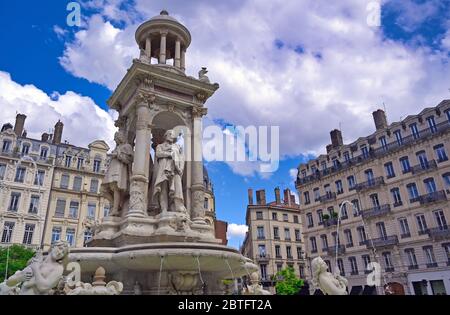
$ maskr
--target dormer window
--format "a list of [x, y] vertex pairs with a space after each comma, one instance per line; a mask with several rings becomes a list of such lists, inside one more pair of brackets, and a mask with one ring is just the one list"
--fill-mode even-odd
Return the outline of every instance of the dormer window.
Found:
[[22, 156], [28, 155], [29, 153], [30, 145], [28, 143], [24, 143], [22, 146], [22, 150], [21, 152]]
[[11, 148], [11, 143], [13, 143], [9, 140], [4, 140], [3, 143], [2, 148], [2, 152], [5, 153], [9, 152]]
[[40, 156], [41, 159], [46, 159], [48, 155], [48, 148], [46, 147], [41, 147]]
[[97, 159], [95, 159], [94, 162], [93, 167], [93, 171], [97, 173], [101, 172], [100, 171], [101, 160]]
[[350, 158], [350, 155], [348, 151], [344, 152], [344, 158], [346, 162], [349, 162]]
[[67, 155], [65, 159], [65, 167], [69, 168], [71, 165], [72, 160], [72, 156]]

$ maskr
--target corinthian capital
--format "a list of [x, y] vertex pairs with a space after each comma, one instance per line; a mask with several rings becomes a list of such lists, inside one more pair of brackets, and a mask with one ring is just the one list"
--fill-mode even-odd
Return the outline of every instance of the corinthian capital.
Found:
[[207, 108], [201, 107], [194, 107], [192, 110], [192, 114], [194, 118], [201, 118], [207, 114], [208, 110]]
[[156, 99], [156, 95], [155, 94], [146, 92], [140, 91], [136, 97], [135, 99], [136, 103], [136, 105], [145, 105], [149, 106], [153, 104], [154, 103]]

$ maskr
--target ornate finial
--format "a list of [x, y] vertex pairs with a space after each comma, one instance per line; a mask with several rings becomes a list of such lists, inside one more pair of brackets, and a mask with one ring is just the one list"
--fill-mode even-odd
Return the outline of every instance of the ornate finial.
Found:
[[164, 11], [163, 9], [160, 13], [160, 15], [164, 15], [168, 16], [169, 15], [168, 11], [164, 9]]
[[104, 281], [106, 277], [105, 276], [106, 272], [104, 268], [100, 266], [97, 269], [94, 276], [94, 282], [91, 284], [94, 286], [105, 286], [106, 284], [106, 282]]

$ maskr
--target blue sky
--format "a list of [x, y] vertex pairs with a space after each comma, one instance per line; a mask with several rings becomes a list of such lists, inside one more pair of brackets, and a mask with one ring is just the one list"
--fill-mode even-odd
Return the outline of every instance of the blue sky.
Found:
[[[65, 122], [65, 136], [71, 143], [85, 145], [98, 137], [111, 141], [114, 131], [112, 114], [107, 112], [106, 101], [138, 52], [134, 40], [134, 32], [139, 24], [165, 8], [191, 30], [193, 42], [187, 53], [188, 73], [195, 76], [200, 67], [208, 66], [211, 80], [221, 83], [221, 88], [209, 102], [208, 121], [225, 121], [231, 124], [247, 126], [273, 125], [280, 126], [280, 147], [282, 158], [279, 169], [270, 176], [258, 172], [257, 165], [231, 165], [220, 162], [210, 162], [207, 166], [215, 187], [217, 212], [219, 218], [238, 225], [244, 224], [248, 188], [268, 190], [268, 200], [273, 199], [273, 187], [294, 189], [292, 170], [309, 157], [321, 154], [329, 140], [329, 131], [341, 126], [347, 142], [374, 131], [370, 113], [386, 103], [390, 122], [419, 111], [424, 107], [435, 105], [450, 95], [449, 59], [450, 51], [450, 1], [419, 0], [383, 1], [381, 27], [367, 26], [367, 5], [372, 1], [348, 0], [332, 5], [327, 1], [258, 1], [254, 0], [218, 2], [201, 0], [180, 1], [120, 0], [102, 0], [82, 1], [82, 27], [69, 27], [66, 23], [68, 1], [60, 0], [46, 1], [0, 1], [0, 43], [0, 107], [3, 113], [0, 122], [13, 121], [16, 111], [28, 113], [27, 127], [30, 134], [36, 136], [52, 127], [59, 118]], [[237, 247], [241, 241], [243, 229], [233, 227], [229, 244]]]

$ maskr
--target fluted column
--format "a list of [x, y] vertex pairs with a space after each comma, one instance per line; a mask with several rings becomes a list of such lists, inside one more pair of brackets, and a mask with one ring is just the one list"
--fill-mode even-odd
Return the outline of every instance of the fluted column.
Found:
[[181, 43], [179, 38], [178, 37], [175, 43], [175, 55], [174, 66], [177, 68], [181, 68]]
[[159, 63], [162, 64], [166, 64], [166, 50], [167, 32], [161, 32], [161, 41], [160, 46]]
[[192, 184], [191, 188], [192, 194], [192, 212], [191, 217], [193, 222], [199, 224], [206, 224], [205, 219], [204, 199], [205, 197], [203, 181], [203, 168], [202, 145], [202, 118], [207, 112], [207, 108], [193, 108], [193, 123], [192, 146], [193, 159], [192, 164]]
[[149, 166], [151, 139], [150, 112], [149, 105], [153, 103], [155, 99], [155, 94], [141, 92], [137, 98], [136, 111], [136, 136], [134, 158], [130, 189], [130, 201], [128, 217], [145, 217], [147, 213], [149, 173]]
[[147, 57], [149, 58], [149, 59], [151, 63], [151, 39], [149, 36], [146, 40], [145, 52]]

